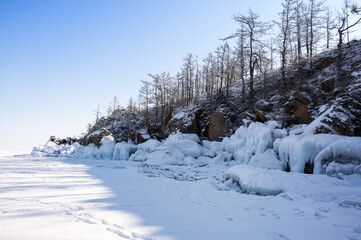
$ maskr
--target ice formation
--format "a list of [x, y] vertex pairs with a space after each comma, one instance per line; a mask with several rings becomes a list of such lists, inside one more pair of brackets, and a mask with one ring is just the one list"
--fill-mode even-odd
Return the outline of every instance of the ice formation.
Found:
[[113, 158], [115, 160], [128, 160], [131, 154], [135, 153], [137, 150], [137, 146], [131, 143], [123, 142], [121, 142], [116, 144], [114, 149]]
[[111, 159], [113, 158], [113, 154], [115, 147], [116, 144], [113, 137], [109, 135], [110, 136], [104, 136], [101, 140], [101, 146], [99, 149], [99, 154], [100, 158], [105, 159]]
[[315, 158], [314, 163], [314, 173], [322, 174], [322, 161], [328, 159], [333, 158], [333, 159], [341, 157], [347, 161], [347, 159], [354, 160], [352, 159], [357, 159], [359, 164], [361, 164], [361, 138], [359, 137], [341, 137], [339, 140], [335, 141], [331, 144], [322, 150]]
[[[150, 139], [138, 145], [128, 142], [116, 143], [111, 135], [103, 137], [99, 148], [91, 144], [85, 147], [77, 143], [70, 145], [63, 144], [59, 146], [49, 140], [45, 145], [34, 147], [32, 154], [39, 156], [62, 156], [66, 157], [108, 159], [137, 161], [152, 165], [194, 165], [203, 166], [211, 163], [216, 164], [233, 160], [239, 164], [248, 164], [253, 167], [284, 170], [289, 167], [290, 171], [304, 173], [306, 164], [308, 172], [314, 164], [314, 173], [325, 173], [330, 174], [338, 172], [349, 173], [358, 173], [357, 167], [361, 162], [361, 137], [351, 137], [329, 134], [312, 134], [306, 125], [299, 125], [289, 130], [281, 129], [279, 124], [273, 120], [265, 124], [261, 123], [250, 123], [248, 127], [242, 126], [236, 130], [234, 134], [229, 137], [224, 138], [222, 142], [201, 141], [196, 134], [183, 134], [178, 132], [161, 142], [154, 139]], [[326, 159], [328, 164], [336, 159], [338, 161], [328, 166], [322, 164]]]

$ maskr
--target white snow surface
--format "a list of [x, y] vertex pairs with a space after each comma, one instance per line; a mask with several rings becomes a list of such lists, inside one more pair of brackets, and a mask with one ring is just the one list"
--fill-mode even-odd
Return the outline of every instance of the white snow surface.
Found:
[[[343, 180], [323, 175], [310, 175], [266, 169], [244, 165], [239, 165], [234, 161], [194, 165], [198, 161], [189, 157], [184, 161], [193, 165], [146, 165], [141, 162], [57, 157], [28, 156], [0, 157], [0, 240], [20, 239], [24, 240], [53, 239], [99, 239], [103, 240], [112, 239], [226, 239], [361, 239], [361, 175], [344, 176]], [[240, 188], [231, 182], [231, 178], [241, 182], [242, 189], [251, 194], [242, 194]], [[230, 180], [225, 182], [222, 175], [228, 175]], [[204, 157], [202, 161], [206, 162], [212, 159]]]

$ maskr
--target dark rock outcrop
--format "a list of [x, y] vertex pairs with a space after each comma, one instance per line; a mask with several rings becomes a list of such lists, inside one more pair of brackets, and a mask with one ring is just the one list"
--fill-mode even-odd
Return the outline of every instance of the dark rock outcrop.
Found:
[[334, 133], [343, 135], [352, 136], [354, 135], [354, 131], [350, 114], [348, 110], [341, 107], [342, 106], [335, 105], [337, 106], [331, 106], [332, 109], [327, 110], [324, 114], [320, 116], [323, 116], [319, 119], [322, 124], [316, 127], [314, 131], [316, 133]]
[[313, 119], [310, 115], [308, 107], [309, 105], [312, 101], [310, 97], [305, 93], [299, 92], [296, 96], [292, 96], [290, 100], [286, 103], [286, 110], [288, 114], [288, 115], [292, 116], [293, 114], [295, 121], [295, 123], [302, 124], [307, 124], [311, 123]]
[[90, 144], [94, 144], [96, 146], [100, 146], [100, 142], [102, 138], [102, 137], [106, 136], [111, 135], [111, 132], [104, 128], [103, 128], [85, 137], [85, 146], [89, 145]]
[[334, 90], [335, 80], [334, 78], [329, 78], [321, 82], [321, 86], [323, 91], [328, 92], [332, 92]]
[[161, 130], [163, 134], [164, 134], [168, 124], [171, 119], [172, 119], [172, 115], [170, 114], [168, 114], [162, 121], [162, 123]]
[[214, 141], [220, 141], [224, 138], [223, 137], [229, 136], [229, 131], [226, 120], [224, 114], [223, 114], [219, 112], [214, 112], [211, 116], [209, 120], [209, 125], [208, 132], [209, 140]]
[[267, 122], [267, 117], [260, 111], [256, 109], [255, 108], [256, 116], [256, 120], [263, 123]]

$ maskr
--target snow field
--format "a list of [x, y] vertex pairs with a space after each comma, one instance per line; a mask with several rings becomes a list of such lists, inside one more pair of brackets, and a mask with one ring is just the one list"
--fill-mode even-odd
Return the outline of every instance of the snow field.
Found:
[[[248, 165], [237, 165], [236, 161], [198, 165], [146, 165], [140, 162], [74, 158], [21, 156], [19, 157], [0, 157], [0, 239], [8, 240], [13, 239], [103, 239], [207, 239], [211, 240], [260, 239], [361, 239], [361, 233], [361, 201], [361, 175], [344, 176], [343, 180], [323, 175], [312, 175], [261, 168]], [[239, 181], [240, 189], [231, 181]], [[239, 191], [243, 191], [254, 194], [240, 194]], [[192, 158], [188, 156], [184, 161], [188, 161]]]

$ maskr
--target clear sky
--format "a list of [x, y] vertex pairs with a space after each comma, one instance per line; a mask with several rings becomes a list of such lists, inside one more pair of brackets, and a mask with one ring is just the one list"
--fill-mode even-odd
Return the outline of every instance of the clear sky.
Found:
[[189, 52], [197, 55], [201, 58], [221, 44], [219, 38], [227, 36], [236, 30], [237, 26], [231, 18], [234, 14], [247, 12], [248, 6], [260, 14], [262, 20], [277, 19], [277, 13], [281, 8], [281, 0], [261, 0], [257, 1], [235, 0], [99, 0], [61, 0], [57, 1], [41, 0], [0, 0], [0, 150], [31, 150], [32, 146], [43, 143], [52, 135], [59, 137], [76, 136], [85, 131], [87, 123], [94, 121], [93, 110], [99, 104], [105, 108], [113, 96], [117, 96], [124, 107], [131, 96], [136, 97], [140, 86], [140, 79], [147, 79], [147, 73], [158, 73], [169, 70], [174, 75], [182, 63], [182, 59]]

